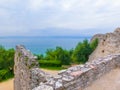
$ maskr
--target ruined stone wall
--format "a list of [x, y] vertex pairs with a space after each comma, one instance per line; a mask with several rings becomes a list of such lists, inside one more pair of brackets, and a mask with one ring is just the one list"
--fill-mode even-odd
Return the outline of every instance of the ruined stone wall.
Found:
[[[55, 76], [51, 76], [51, 75], [44, 72], [38, 68], [38, 64], [35, 60], [34, 56], [31, 54], [27, 54], [30, 53], [26, 50], [25, 50], [23, 46], [17, 46], [17, 48], [15, 56], [15, 81], [14, 86], [15, 84], [15, 90], [82, 90], [93, 82], [97, 79], [101, 77], [103, 75], [109, 72], [113, 69], [120, 67], [120, 54], [114, 55], [109, 55], [106, 57], [97, 59], [97, 60], [90, 62], [85, 63], [87, 64], [75, 66], [67, 69], [68, 70], [63, 70], [58, 73], [59, 74]], [[27, 56], [27, 61], [26, 59]], [[32, 64], [33, 63], [35, 64]]]
[[89, 60], [90, 61], [97, 60], [95, 59], [99, 58], [109, 55], [120, 53], [120, 28], [118, 28], [112, 33], [102, 34], [98, 34], [94, 36], [93, 37], [91, 41], [92, 41], [96, 38], [100, 39], [99, 40], [99, 43], [97, 47], [94, 52], [90, 55]]
[[20, 45], [21, 46], [17, 46], [16, 49], [15, 57], [14, 62], [15, 62], [14, 69], [14, 75], [15, 73], [14, 82], [14, 90], [31, 90], [31, 89], [34, 85], [34, 83], [33, 83], [31, 78], [31, 74], [30, 70], [33, 68], [35, 68], [39, 67], [37, 60], [36, 62], [36, 57], [31, 54], [30, 52], [25, 49], [25, 47]]

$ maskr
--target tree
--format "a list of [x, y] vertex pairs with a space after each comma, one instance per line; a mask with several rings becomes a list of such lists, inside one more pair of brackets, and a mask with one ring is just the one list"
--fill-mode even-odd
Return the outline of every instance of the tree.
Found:
[[99, 42], [97, 38], [91, 42], [90, 45], [90, 46], [92, 49], [94, 51], [98, 45], [98, 41]]
[[89, 55], [90, 55], [92, 50], [89, 44], [88, 40], [84, 40], [81, 44], [81, 42], [78, 43], [73, 53], [72, 58], [74, 62], [81, 63], [85, 63], [88, 59]]
[[38, 60], [43, 60], [44, 59], [44, 55], [42, 54], [35, 54], [35, 57], [36, 55]]
[[0, 81], [13, 77], [14, 74], [13, 73], [14, 59], [14, 49], [10, 49], [6, 50], [3, 46], [0, 46]]
[[69, 51], [65, 50], [64, 50], [60, 47], [56, 47], [56, 49], [55, 50], [51, 49], [48, 49], [46, 52], [46, 54], [45, 59], [48, 60], [57, 60], [61, 61], [62, 65], [66, 65], [70, 64], [71, 59], [69, 53]]
[[46, 60], [57, 60], [61, 61], [61, 64], [64, 65], [68, 65], [72, 62], [73, 63], [86, 63], [84, 62], [88, 61], [89, 55], [94, 51], [98, 44], [98, 39], [95, 39], [93, 42], [89, 43], [88, 40], [83, 40], [83, 42], [79, 42], [75, 48], [76, 49], [66, 50], [60, 47], [56, 47], [55, 49], [47, 49], [46, 54], [45, 56], [41, 55], [38, 56], [39, 60], [41, 59]]

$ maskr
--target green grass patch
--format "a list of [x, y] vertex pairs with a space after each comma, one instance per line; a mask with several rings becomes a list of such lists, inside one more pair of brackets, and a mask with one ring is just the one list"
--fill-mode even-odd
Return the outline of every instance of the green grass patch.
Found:
[[39, 60], [39, 63], [41, 67], [61, 67], [61, 61], [57, 60]]
[[62, 70], [66, 68], [60, 67], [46, 67], [48, 66], [44, 67], [46, 66], [40, 66], [40, 68], [50, 70]]

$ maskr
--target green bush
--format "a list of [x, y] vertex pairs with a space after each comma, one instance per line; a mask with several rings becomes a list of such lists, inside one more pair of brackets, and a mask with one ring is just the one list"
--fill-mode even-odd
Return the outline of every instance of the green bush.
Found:
[[54, 49], [47, 49], [45, 56], [43, 55], [37, 55], [39, 60], [53, 60], [60, 61], [62, 65], [70, 65], [71, 61], [71, 54], [70, 56], [71, 52], [72, 51], [65, 50], [61, 47], [58, 47], [58, 46]]
[[2, 69], [1, 71], [0, 69], [0, 81], [6, 80], [12, 77], [13, 77], [13, 72], [9, 71], [11, 70], [6, 69]]
[[10, 78], [14, 76], [13, 72], [14, 60], [14, 49], [10, 49], [6, 50], [3, 46], [0, 46], [0, 81], [2, 81]]
[[39, 60], [39, 63], [41, 67], [61, 67], [61, 62], [57, 60]]
[[76, 47], [73, 53], [72, 58], [74, 62], [79, 63], [84, 63], [88, 60], [89, 56], [92, 52], [92, 50], [89, 44], [88, 40], [84, 40], [83, 42], [79, 42]]
[[96, 39], [91, 43], [89, 43], [88, 40], [83, 40], [83, 42], [79, 42], [75, 48], [75, 50], [74, 50], [72, 55], [72, 59], [74, 63], [84, 63], [88, 61], [89, 57], [89, 56], [96, 48], [98, 44], [98, 39]]

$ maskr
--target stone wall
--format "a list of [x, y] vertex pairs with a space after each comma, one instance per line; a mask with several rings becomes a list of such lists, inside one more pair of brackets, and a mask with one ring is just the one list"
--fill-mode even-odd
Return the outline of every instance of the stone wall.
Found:
[[118, 28], [112, 33], [102, 34], [98, 34], [94, 36], [93, 37], [91, 40], [92, 41], [96, 38], [100, 39], [99, 40], [99, 43], [97, 47], [94, 52], [90, 55], [89, 60], [90, 61], [97, 60], [95, 59], [99, 58], [109, 55], [120, 53], [120, 28]]
[[68, 70], [63, 70], [58, 73], [59, 74], [55, 76], [51, 76], [51, 75], [44, 72], [38, 68], [38, 64], [35, 59], [36, 59], [35, 57], [22, 46], [17, 46], [16, 52], [15, 55], [15, 84], [14, 82], [15, 87], [14, 90], [82, 90], [93, 82], [97, 79], [101, 77], [103, 75], [109, 72], [113, 69], [120, 67], [120, 54], [113, 55], [109, 55], [106, 57], [97, 59], [97, 60], [90, 62], [85, 63], [87, 64], [75, 66], [67, 69]]
[[31, 87], [32, 89], [35, 83], [32, 82], [31, 76], [31, 72], [30, 72], [32, 68], [36, 68], [39, 67], [37, 60], [36, 62], [36, 57], [31, 54], [33, 53], [30, 53], [30, 52], [26, 50], [24, 46], [20, 45], [21, 46], [17, 46], [16, 49], [15, 57], [14, 62], [15, 62], [14, 69], [14, 75], [15, 73], [14, 82], [14, 90], [31, 90]]

